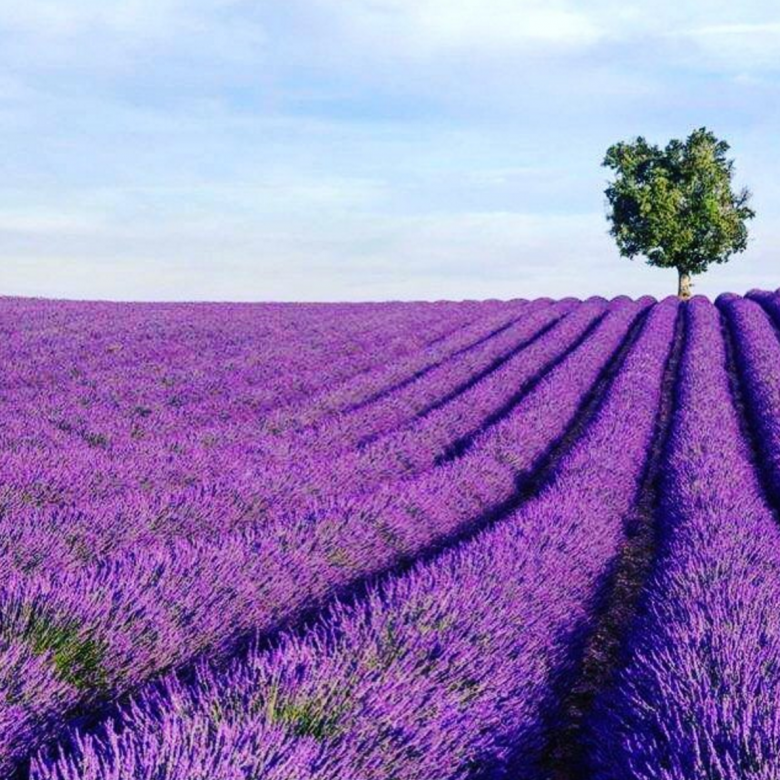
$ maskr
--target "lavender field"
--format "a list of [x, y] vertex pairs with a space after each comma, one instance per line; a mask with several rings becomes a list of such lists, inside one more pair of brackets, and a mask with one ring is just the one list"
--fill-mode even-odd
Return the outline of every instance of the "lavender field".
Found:
[[631, 780], [770, 780], [780, 773], [780, 294], [755, 291], [711, 301], [640, 298], [369, 304], [109, 304], [0, 298], [0, 776], [28, 780]]

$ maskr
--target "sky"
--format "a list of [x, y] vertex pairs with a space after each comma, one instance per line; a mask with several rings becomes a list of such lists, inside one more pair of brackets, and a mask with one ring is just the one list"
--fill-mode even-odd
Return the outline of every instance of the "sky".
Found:
[[780, 9], [768, 0], [652, 0], [275, 0], [0, 0], [0, 294], [114, 300], [341, 300], [523, 298], [630, 294], [662, 296], [676, 291], [676, 273], [619, 257], [605, 220], [603, 151], [612, 143], [641, 135], [658, 144], [705, 125], [731, 143], [739, 184], [751, 187], [756, 214], [747, 252], [695, 279], [694, 291], [706, 294], [780, 286]]

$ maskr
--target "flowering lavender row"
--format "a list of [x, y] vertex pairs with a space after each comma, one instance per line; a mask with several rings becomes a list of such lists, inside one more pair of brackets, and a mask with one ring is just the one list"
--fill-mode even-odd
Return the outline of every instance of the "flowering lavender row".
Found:
[[739, 367], [748, 406], [749, 421], [755, 426], [756, 439], [761, 453], [761, 465], [766, 471], [775, 501], [780, 500], [780, 343], [775, 328], [767, 315], [757, 302], [731, 295], [722, 295], [717, 302], [730, 324], [735, 346], [735, 358]]
[[[6, 476], [0, 496], [8, 516], [47, 513], [61, 526], [63, 513], [74, 507], [85, 523], [97, 523], [113, 502], [144, 518], [193, 511], [186, 500], [191, 492], [209, 504], [220, 503], [227, 515], [246, 515], [254, 512], [253, 492], [239, 492], [240, 479], [254, 483], [263, 478], [254, 448], [260, 429], [257, 412], [239, 411], [244, 384], [232, 382], [211, 363], [208, 379], [201, 362], [212, 357], [198, 332], [215, 342], [222, 340], [229, 364], [240, 363], [248, 349], [243, 343], [237, 355], [230, 349], [233, 342], [206, 317], [184, 346], [171, 347], [168, 366], [160, 356], [158, 368], [179, 370], [188, 377], [187, 398], [168, 388], [169, 381], [139, 386], [135, 363], [142, 361], [148, 373], [154, 365], [150, 353], [164, 337], [161, 333], [139, 339], [135, 323], [124, 334], [120, 325], [106, 331], [121, 351], [106, 351], [95, 345], [77, 372], [78, 381], [69, 384], [60, 377], [42, 392], [34, 385], [41, 382], [41, 359], [11, 340], [16, 354], [4, 376], [4, 387], [17, 389], [1, 407], [6, 421], [0, 443], [0, 466]], [[64, 331], [72, 353], [81, 352], [77, 336], [60, 323], [56, 332]], [[470, 339], [448, 338], [437, 349], [463, 350]], [[36, 346], [54, 365], [74, 360], [61, 361], [47, 342]], [[500, 322], [515, 317], [519, 306], [499, 306]], [[177, 326], [189, 308], [172, 306]], [[90, 321], [95, 339], [101, 334], [101, 318]], [[472, 338], [486, 335], [481, 327], [464, 329]], [[240, 329], [249, 330], [246, 322], [240, 322], [238, 333], [245, 343], [250, 341]], [[111, 518], [117, 525], [133, 522], [123, 517]], [[33, 392], [19, 393], [19, 385], [33, 388]], [[130, 364], [125, 360], [126, 352], [133, 352]], [[238, 307], [254, 313], [259, 307]], [[496, 319], [493, 315], [486, 318], [488, 327]], [[15, 378], [13, 367], [24, 369]], [[34, 518], [44, 524], [50, 518]], [[163, 333], [173, 339], [170, 328]], [[265, 321], [257, 314], [258, 326]], [[532, 305], [543, 308], [547, 302]]]
[[[766, 312], [770, 320], [776, 328], [780, 328], [780, 290], [773, 292], [757, 290], [752, 290], [744, 297], [759, 304]], [[733, 297], [724, 294], [723, 299]]]
[[[245, 443], [257, 435], [259, 418], [269, 391], [279, 403], [308, 387], [294, 361], [307, 361], [317, 381], [332, 383], [337, 377], [336, 364], [353, 372], [361, 365], [360, 352], [379, 362], [370, 342], [380, 353], [389, 336], [376, 332], [383, 322], [400, 350], [425, 340], [418, 333], [430, 319], [408, 310], [403, 328], [393, 329], [392, 307], [369, 308], [349, 328], [338, 316], [351, 323], [357, 316], [338, 307], [321, 313], [319, 327], [329, 338], [317, 340], [314, 315], [297, 340], [294, 326], [306, 325], [305, 306], [295, 320], [295, 307], [105, 306], [28, 303], [24, 306], [4, 302], [0, 315], [8, 335], [0, 348], [4, 363], [2, 409], [4, 424], [1, 455], [4, 474], [10, 474], [28, 504], [64, 506], [96, 493], [120, 489], [125, 475], [114, 470], [135, 466], [132, 483], [144, 483], [160, 472], [173, 483], [189, 482], [193, 476], [187, 456], [192, 445], [212, 450], [233, 441]], [[68, 452], [67, 469], [83, 471], [70, 485], [67, 474], [57, 475], [61, 452]], [[358, 327], [366, 345], [357, 350], [350, 332]], [[283, 383], [273, 383], [274, 374], [282, 377]]]
[[180, 780], [249, 778], [359, 778], [365, 780], [486, 776], [540, 777], [547, 736], [545, 718], [554, 690], [576, 670], [576, 636], [592, 625], [594, 603], [601, 582], [625, 539], [623, 520], [635, 499], [654, 432], [662, 384], [673, 338], [677, 306], [671, 300], [655, 307], [588, 427], [557, 466], [552, 479], [539, 494], [494, 527], [452, 551], [374, 589], [358, 605], [337, 607], [306, 635], [289, 637], [271, 652], [254, 651], [224, 672], [202, 667], [192, 687], [171, 676], [140, 693], [115, 722], [109, 722], [97, 736], [75, 736], [76, 752], [53, 762], [44, 757], [34, 762], [34, 780], [116, 780], [123, 778]]
[[780, 290], [774, 292], [759, 290], [752, 290], [747, 293], [746, 297], [761, 304], [772, 318], [776, 324], [780, 324]]
[[[603, 299], [595, 299], [581, 304], [531, 344], [510, 357], [488, 376], [464, 389], [441, 406], [422, 416], [415, 416], [409, 406], [429, 399], [446, 397], [447, 388], [456, 387], [463, 374], [479, 368], [471, 359], [466, 365], [442, 366], [442, 370], [420, 382], [401, 398], [394, 397], [365, 409], [365, 414], [344, 415], [334, 423], [277, 444], [263, 462], [262, 487], [257, 489], [256, 498], [263, 503], [267, 519], [313, 512], [316, 505], [369, 492], [385, 482], [412, 477], [431, 468], [459, 441], [473, 433], [489, 430], [493, 424], [491, 417], [510, 412], [512, 403], [519, 402], [528, 384], [571, 350], [603, 316], [608, 307]], [[522, 331], [527, 340], [556, 322], [562, 316], [559, 310], [549, 307], [523, 319]], [[377, 431], [391, 428], [409, 414], [413, 421], [361, 446], [349, 448], [360, 436], [372, 436]], [[503, 346], [490, 344], [485, 349], [488, 366], [493, 364], [495, 352]], [[615, 312], [627, 308], [628, 301], [618, 300], [609, 307], [614, 316], [626, 317]]]
[[699, 297], [688, 305], [688, 329], [661, 493], [659, 550], [654, 573], [648, 585], [634, 626], [627, 639], [624, 662], [614, 682], [603, 695], [592, 724], [592, 776], [598, 780], [712, 778], [723, 780], [766, 779], [780, 777], [780, 718], [777, 703], [780, 692], [780, 624], [776, 615], [780, 591], [780, 526], [764, 500], [731, 391], [718, 309]]
[[[268, 416], [264, 422], [264, 429], [276, 433], [290, 429], [301, 429], [315, 424], [326, 417], [360, 408], [381, 399], [438, 369], [448, 360], [456, 360], [477, 349], [489, 340], [493, 342], [525, 317], [553, 305], [548, 299], [538, 299], [530, 303], [518, 302], [516, 306], [505, 306], [457, 331], [448, 338], [441, 340], [398, 361], [380, 364], [373, 370], [358, 375], [349, 381], [320, 393], [296, 406], [283, 408]], [[576, 304], [572, 298], [559, 302], [556, 308], [562, 313]]]
[[[216, 494], [248, 514], [253, 511], [232, 485], [209, 483], [209, 476], [220, 464], [210, 457], [222, 438], [239, 448], [235, 431], [247, 431], [242, 443], [251, 438], [259, 412], [317, 387], [306, 379], [304, 367], [317, 383], [333, 383], [431, 343], [439, 350], [464, 348], [459, 332], [470, 328], [472, 340], [484, 333], [469, 324], [514, 319], [523, 303], [347, 306], [141, 305], [92, 304], [4, 299], [0, 302], [3, 372], [0, 387], [0, 506], [2, 510], [2, 566], [34, 567], [39, 555], [45, 555], [46, 537], [63, 542], [82, 564], [96, 560], [107, 541], [70, 527], [72, 517], [91, 529], [97, 518], [126, 522], [137, 508], [141, 518], [182, 511], [165, 493], [193, 490], [209, 505]], [[2, 689], [35, 689], [42, 678], [50, 682], [50, 663], [41, 659], [22, 670], [16, 659], [31, 648], [6, 628], [8, 657]], [[14, 546], [13, 534], [22, 526], [38, 537], [30, 549]], [[189, 458], [185, 446], [196, 440], [202, 447], [197, 458]], [[138, 507], [126, 499], [128, 489], [145, 498]], [[34, 645], [38, 652], [51, 641], [39, 636]], [[59, 685], [50, 685], [44, 696], [56, 696]], [[218, 522], [219, 500], [210, 515]], [[12, 708], [6, 714], [14, 723], [17, 712]]]
[[[384, 437], [365, 449], [337, 458], [327, 451], [319, 457], [300, 446], [285, 450], [287, 456], [270, 463], [257, 457], [248, 462], [247, 447], [232, 447], [211, 454], [210, 467], [221, 472], [220, 483], [227, 487], [221, 494], [199, 490], [165, 491], [166, 483], [155, 482], [134, 491], [125, 488], [120, 496], [109, 502], [103, 495], [91, 502], [80, 498], [77, 513], [32, 512], [19, 500], [8, 503], [8, 535], [0, 525], [0, 547], [11, 549], [18, 568], [45, 566], [50, 570], [75, 565], [81, 569], [89, 557], [102, 560], [120, 547], [163, 543], [167, 538], [205, 536], [264, 523], [312, 514], [317, 507], [351, 499], [354, 495], [376, 488], [381, 482], [411, 476], [434, 465], [436, 459], [456, 437], [482, 424], [490, 411], [499, 408], [545, 365], [564, 354], [607, 308], [604, 300], [593, 300], [582, 304], [557, 327], [509, 361], [497, 372], [442, 408], [393, 435]], [[543, 310], [529, 316], [527, 322], [530, 333], [550, 322], [556, 312]], [[612, 317], [624, 322], [635, 305], [621, 298], [611, 304]], [[40, 528], [55, 525], [61, 533], [41, 534]], [[132, 472], [122, 476], [121, 485], [132, 484]], [[433, 396], [438, 398], [437, 384], [427, 377]]]
[[[484, 431], [475, 441], [474, 452], [451, 469], [438, 470], [409, 484], [404, 491], [390, 483], [377, 495], [363, 499], [347, 496], [311, 503], [303, 531], [323, 518], [329, 543], [336, 533], [327, 531], [334, 523], [347, 528], [356, 516], [379, 516], [397, 505], [400, 497], [413, 496], [407, 503], [431, 504], [437, 495], [457, 495], [458, 479], [470, 485], [489, 461], [497, 461], [501, 477], [485, 483], [467, 503], [458, 497], [461, 521], [491, 502], [491, 490], [495, 490], [494, 505], [512, 495], [518, 474], [524, 474], [550, 443], [550, 435], [561, 435], [581, 401], [647, 301], [634, 304], [625, 299], [615, 299], [608, 314], [590, 338], [562, 362], [503, 421]], [[200, 533], [198, 521], [209, 514], [199, 512], [192, 518], [179, 509], [172, 532], [165, 528], [162, 517], [154, 528], [148, 529], [145, 521], [147, 506], [122, 503], [123, 514], [86, 515], [60, 513], [49, 519], [39, 514], [18, 517], [14, 522], [0, 525], [0, 548], [11, 553], [0, 561], [5, 579], [13, 578], [13, 568], [25, 575], [55, 572], [107, 566], [115, 550], [125, 547], [138, 554], [142, 548], [164, 546], [167, 540], [216, 537], [217, 545], [232, 531], [230, 510], [213, 496], [205, 495], [200, 498], [214, 513], [211, 528]], [[265, 535], [279, 534], [286, 540], [290, 529], [301, 530], [301, 517], [288, 502], [274, 508], [276, 523]], [[383, 458], [362, 461], [362, 474], [353, 467], [361, 462], [348, 463], [341, 480], [351, 474], [365, 483], [370, 465], [391, 476], [392, 450]], [[282, 468], [275, 479], [280, 494], [286, 478], [293, 488], [298, 484], [295, 475]], [[420, 435], [400, 441], [412, 459], [415, 441], [424, 446], [426, 440]], [[437, 508], [433, 516], [441, 515], [445, 524], [452, 523], [447, 503]], [[256, 523], [237, 526], [237, 530], [258, 532]], [[563, 347], [568, 347], [569, 332], [562, 329]], [[418, 544], [410, 539], [403, 549], [415, 550]], [[576, 326], [583, 329], [595, 312]], [[560, 349], [554, 342], [545, 347], [546, 351]], [[337, 471], [324, 472], [332, 480]], [[523, 435], [522, 446], [516, 440]], [[262, 514], [264, 526], [268, 515]]]
[[[409, 308], [390, 304], [323, 306], [170, 304], [166, 305], [73, 304], [4, 299], [0, 308], [0, 322], [9, 338], [4, 342], [7, 365], [6, 387], [46, 389], [46, 385], [103, 379], [122, 380], [124, 368], [137, 372], [141, 364], [150, 374], [163, 373], [164, 389], [198, 380], [201, 365], [213, 372], [227, 363], [224, 379], [230, 388], [246, 377], [254, 392], [247, 400], [255, 412], [287, 398], [352, 375], [459, 329], [479, 316], [480, 312], [511, 304], [439, 304]], [[251, 381], [257, 373], [263, 384]], [[156, 388], [142, 387], [148, 393]]]
[[[610, 311], [588, 338], [548, 373], [506, 418], [481, 435], [463, 457], [426, 473], [403, 487], [390, 486], [369, 497], [322, 507], [311, 517], [224, 532], [191, 541], [178, 537], [159, 544], [129, 545], [116, 554], [86, 559], [81, 567], [57, 566], [60, 539], [55, 522], [40, 528], [37, 544], [19, 562], [14, 552], [19, 524], [1, 530], [10, 538], [2, 564], [5, 584], [0, 594], [0, 669], [13, 662], [20, 709], [0, 701], [1, 755], [6, 761], [25, 754], [75, 707], [129, 689], [160, 670], [188, 661], [199, 653], [229, 650], [235, 637], [251, 629], [266, 633], [369, 575], [390, 567], [487, 519], [499, 506], [518, 497], [518, 481], [526, 478], [555, 441], [565, 433], [583, 401], [640, 314], [648, 310], [649, 300], [632, 303], [625, 299], [611, 303]], [[27, 527], [29, 540], [36, 528]]]
[[[369, 361], [386, 362], [396, 353], [413, 349], [430, 337], [419, 334], [434, 317], [437, 307], [425, 318], [414, 306], [402, 316], [392, 307], [316, 307], [307, 318], [307, 307], [296, 307], [260, 306], [210, 307], [179, 305], [166, 307], [85, 305], [79, 309], [69, 305], [32, 302], [22, 309], [8, 302], [0, 311], [0, 319], [8, 324], [8, 338], [3, 341], [3, 413], [4, 425], [3, 470], [18, 484], [20, 496], [30, 504], [66, 506], [97, 492], [103, 499], [107, 490], [119, 491], [127, 482], [151, 485], [157, 474], [172, 484], [196, 483], [202, 475], [189, 467], [193, 459], [209, 462], [213, 451], [233, 443], [244, 446], [258, 435], [268, 398], [278, 405], [315, 386], [306, 381], [300, 362], [304, 362], [314, 381], [331, 385], [345, 371], [353, 373]], [[58, 466], [60, 452], [67, 452], [67, 470], [83, 472], [68, 484], [68, 475], [50, 471]], [[460, 327], [465, 316], [456, 309], [454, 321], [447, 328]], [[394, 347], [382, 356], [383, 348]]]
[[[347, 398], [354, 397], [353, 388], [348, 386], [343, 394], [337, 391], [327, 400], [343, 412], [322, 423], [322, 408], [319, 403], [308, 405], [302, 412], [284, 409], [268, 418], [265, 426], [272, 431], [264, 444], [278, 456], [279, 450], [299, 452], [303, 447], [310, 451], [314, 448], [331, 456], [350, 449], [359, 443], [393, 430], [425, 413], [430, 408], [460, 394], [464, 388], [509, 362], [524, 360], [523, 347], [573, 309], [583, 307], [570, 299], [556, 304], [532, 303], [524, 308], [523, 315], [507, 328], [474, 348], [454, 355], [417, 379], [391, 392], [382, 393], [371, 403], [348, 407]], [[280, 441], [280, 433], [295, 424], [295, 430]], [[380, 388], [388, 386], [382, 371], [376, 386]]]

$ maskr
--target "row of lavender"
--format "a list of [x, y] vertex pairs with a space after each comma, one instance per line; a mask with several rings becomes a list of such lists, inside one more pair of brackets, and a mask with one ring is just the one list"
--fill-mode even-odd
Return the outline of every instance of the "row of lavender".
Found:
[[[52, 518], [61, 527], [63, 506], [77, 508], [76, 528], [68, 537], [78, 553], [90, 550], [102, 557], [106, 544], [116, 544], [123, 529], [161, 534], [192, 533], [201, 527], [208, 532], [215, 517], [221, 528], [267, 512], [274, 499], [272, 491], [281, 491], [287, 484], [302, 493], [318, 493], [316, 462], [329, 464], [337, 453], [331, 451], [321, 452], [319, 459], [306, 458], [305, 440], [290, 441], [261, 433], [269, 418], [252, 427], [218, 412], [220, 399], [215, 397], [211, 417], [199, 407], [182, 409], [178, 424], [187, 433], [184, 441], [154, 416], [155, 437], [137, 436], [133, 449], [111, 445], [111, 449], [82, 447], [67, 431], [42, 455], [48, 464], [19, 446], [20, 432], [6, 454], [5, 470], [14, 480], [8, 487], [7, 513], [17, 513], [23, 521], [34, 513], [36, 525], [46, 524]], [[543, 301], [528, 308], [539, 310], [483, 343], [474, 342], [472, 328], [467, 335], [478, 348], [462, 347], [463, 338], [447, 345], [458, 357], [441, 360], [436, 369], [394, 393], [385, 403], [368, 406], [375, 422], [386, 429], [399, 426], [461, 382], [465, 371], [504, 358], [507, 351], [517, 350], [517, 339], [553, 322], [565, 311], [566, 303], [547, 313]], [[375, 373], [381, 375], [368, 385], [381, 388], [389, 373], [383, 369], [360, 376], [360, 390], [368, 390], [366, 382]], [[25, 419], [34, 430], [36, 417], [28, 406], [12, 410], [19, 421]], [[117, 409], [105, 408], [101, 415], [114, 418], [114, 427], [121, 429], [124, 421]], [[351, 382], [342, 393], [343, 404], [356, 397], [356, 382]], [[312, 475], [305, 483], [295, 477], [305, 462]], [[57, 451], [67, 449], [67, 462], [51, 463]], [[395, 402], [394, 413], [402, 406], [405, 414], [387, 415], [389, 401]], [[51, 422], [37, 414], [43, 427], [52, 428]], [[200, 418], [205, 418], [210, 426], [204, 430]], [[23, 554], [24, 547], [16, 543], [14, 549]], [[320, 405], [318, 397], [309, 406]], [[232, 394], [229, 385], [223, 392]]]
[[780, 693], [780, 623], [776, 614], [780, 596], [780, 527], [760, 483], [761, 463], [768, 462], [773, 486], [777, 486], [778, 428], [780, 421], [780, 346], [771, 323], [755, 303], [726, 295], [718, 301], [732, 332], [748, 409], [768, 458], [756, 463], [749, 443], [750, 435], [735, 407], [720, 316], [715, 308], [699, 300], [691, 306], [690, 326], [679, 385], [678, 409], [670, 443], [659, 517], [659, 550], [655, 568], [626, 647], [623, 666], [597, 708], [591, 735], [593, 778], [639, 778], [673, 780], [696, 777], [731, 780], [780, 776], [780, 719], [776, 702]]
[[[660, 385], [659, 356], [670, 342], [662, 336], [648, 355], [640, 339], [595, 420], [544, 491], [497, 528], [435, 563], [389, 583], [356, 608], [339, 609], [303, 639], [290, 637], [272, 652], [253, 652], [245, 662], [220, 673], [204, 667], [195, 683], [185, 686], [172, 677], [140, 696], [98, 735], [77, 742], [77, 750], [53, 765], [43, 759], [36, 767], [37, 777], [151, 777], [161, 769], [164, 777], [372, 777], [481, 776], [493, 772], [528, 778], [545, 776], [544, 696], [573, 666], [567, 654], [577, 623], [587, 623], [598, 575], [619, 550], [621, 524], [636, 488], [652, 428], [647, 408], [656, 404]], [[764, 499], [733, 401], [718, 312], [698, 300], [691, 305], [660, 508], [659, 553], [616, 678], [597, 705], [590, 725], [590, 777], [775, 777], [780, 769], [776, 701], [780, 637], [773, 611], [780, 593], [780, 567], [776, 558], [780, 531]], [[772, 463], [777, 463], [778, 342], [770, 323], [754, 303], [725, 297], [720, 304], [733, 330], [750, 412]]]
[[[523, 309], [524, 303], [485, 306], [484, 317], [467, 305], [464, 311], [434, 308], [426, 315], [415, 307], [404, 316], [379, 306], [353, 312], [339, 309], [297, 313], [295, 307], [123, 307], [110, 309], [36, 304], [23, 307], [8, 304], [0, 310], [0, 326], [4, 326], [3, 354], [4, 472], [14, 477], [17, 494], [38, 508], [94, 498], [140, 484], [156, 489], [204, 481], [203, 469], [223, 447], [245, 448], [255, 441], [274, 408], [287, 407], [303, 394], [326, 395], [335, 383], [357, 384], [389, 363], [404, 364], [424, 356], [432, 359], [484, 335], [494, 321], [500, 325]], [[53, 462], [60, 451], [68, 451], [67, 473], [62, 473]], [[431, 339], [436, 343], [420, 351], [419, 347]], [[81, 480], [71, 478], [80, 469]]]
[[[63, 508], [75, 507], [74, 517], [67, 519], [70, 533], [58, 541], [78, 555], [88, 550], [101, 559], [121, 542], [137, 543], [139, 534], [152, 538], [210, 532], [216, 523], [220, 531], [273, 513], [286, 489], [307, 497], [322, 493], [322, 483], [329, 484], [321, 470], [332, 468], [337, 449], [321, 450], [314, 458], [302, 434], [288, 437], [262, 433], [268, 418], [251, 427], [233, 419], [213, 420], [200, 408], [187, 410], [178, 425], [189, 424], [185, 443], [164, 428], [131, 451], [115, 447], [95, 453], [84, 447], [74, 452], [67, 439], [57, 445], [68, 450], [68, 460], [61, 464], [60, 484], [77, 496], [29, 511], [29, 474], [37, 474], [42, 465], [22, 450], [14, 454], [14, 460], [6, 464], [16, 481], [8, 487], [7, 513], [19, 515], [21, 526], [33, 518], [36, 528], [53, 521], [61, 529]], [[520, 324], [511, 322], [506, 330], [440, 364], [384, 400], [366, 407], [376, 427], [400, 427], [425, 404], [456, 387], [467, 370], [501, 360], [509, 349], [513, 366], [526, 361], [515, 354], [519, 340], [556, 321], [566, 309], [567, 303], [555, 307], [533, 304]], [[360, 376], [362, 390], [373, 373], [380, 373], [380, 381], [387, 381], [387, 371], [381, 370]], [[52, 561], [51, 551], [31, 550], [27, 556]], [[28, 546], [18, 537], [12, 547], [23, 559]], [[88, 486], [97, 478], [110, 483], [107, 489], [92, 491]], [[355, 381], [341, 393], [345, 402], [354, 397]], [[200, 416], [209, 420], [209, 434], [197, 423]], [[446, 349], [462, 349], [460, 337]], [[207, 435], [218, 438], [220, 443], [198, 440]], [[47, 469], [49, 485], [58, 468]], [[308, 438], [313, 439], [319, 429], [311, 425]], [[310, 476], [303, 480], [304, 463]], [[369, 463], [370, 452], [361, 457]], [[467, 334], [473, 343], [473, 328]], [[174, 461], [168, 451], [174, 446]], [[320, 405], [319, 397], [309, 406]], [[110, 408], [102, 413], [110, 418]]]
[[201, 666], [195, 682], [185, 685], [170, 676], [139, 695], [122, 714], [120, 727], [112, 722], [101, 735], [78, 741], [77, 752], [53, 764], [43, 759], [35, 765], [35, 777], [112, 778], [342, 778], [458, 777], [510, 770], [515, 777], [540, 777], [546, 740], [545, 713], [553, 704], [551, 693], [576, 667], [576, 634], [591, 616], [600, 583], [625, 538], [622, 520], [635, 499], [654, 432], [663, 377], [672, 342], [677, 305], [668, 302], [654, 309], [585, 433], [562, 459], [542, 491], [495, 526], [458, 548], [374, 588], [354, 606], [336, 606], [304, 637], [290, 636], [269, 652], [251, 651], [246, 659], [220, 672]]
[[[517, 494], [517, 481], [565, 431], [581, 402], [649, 300], [634, 304], [622, 298], [609, 305], [597, 300], [573, 308], [573, 302], [560, 303], [551, 319], [545, 303], [530, 305], [529, 324], [518, 342], [531, 352], [504, 344], [481, 382], [462, 389], [472, 401], [464, 406], [446, 381], [450, 399], [429, 416], [457, 436], [479, 421], [470, 411], [504, 409], [507, 414], [483, 431], [464, 458], [424, 473], [401, 488], [391, 484], [378, 493], [333, 501], [315, 498], [307, 517], [279, 509], [272, 523], [263, 513], [250, 527], [217, 527], [195, 540], [165, 535], [143, 539], [145, 544], [114, 545], [111, 522], [97, 530], [112, 541], [98, 555], [73, 555], [89, 544], [73, 545], [73, 529], [79, 524], [79, 506], [47, 517], [33, 513], [26, 524], [23, 516], [2, 524], [4, 585], [1, 595], [3, 683], [15, 692], [0, 709], [3, 756], [9, 761], [23, 754], [75, 707], [131, 687], [155, 672], [221, 646], [249, 629], [268, 630], [377, 570], [389, 568], [434, 543], [440, 543], [483, 519], [486, 513]], [[570, 313], [556, 328], [546, 331], [568, 309]], [[112, 520], [114, 506], [106, 500], [106, 515]], [[440, 433], [443, 449], [450, 438]], [[132, 523], [119, 524], [125, 534]]]
[[[158, 544], [175, 538], [226, 532], [279, 519], [289, 522], [295, 505], [303, 513], [314, 514], [318, 506], [332, 507], [332, 501], [353, 498], [395, 478], [407, 478], [430, 468], [454, 438], [478, 429], [496, 409], [510, 410], [506, 396], [518, 400], [527, 384], [563, 355], [605, 309], [604, 302], [596, 301], [584, 304], [548, 333], [524, 349], [518, 349], [516, 339], [522, 334], [521, 347], [562, 315], [552, 307], [528, 314], [523, 323], [508, 330], [511, 348], [508, 356], [503, 338], [493, 338], [478, 351], [470, 350], [466, 367], [458, 360], [448, 361], [429, 376], [394, 394], [405, 396], [395, 407], [408, 404], [410, 392], [420, 399], [438, 398], [462, 381], [463, 371], [490, 360], [494, 371], [487, 379], [451, 397], [448, 402], [427, 415], [409, 409], [413, 421], [365, 447], [338, 455], [330, 449], [312, 456], [303, 443], [289, 449], [289, 460], [236, 450], [232, 466], [255, 469], [242, 480], [252, 487], [254, 501], [245, 501], [238, 516], [200, 481], [195, 498], [162, 508], [157, 490], [149, 499], [135, 501], [125, 492], [96, 497], [96, 512], [84, 510], [88, 499], [81, 494], [73, 507], [57, 506], [55, 511], [30, 511], [19, 485], [7, 484], [8, 500], [5, 546], [9, 551], [4, 563], [26, 573], [47, 569], [59, 572], [97, 560], [102, 564], [123, 545]], [[73, 489], [81, 486], [79, 470], [73, 470], [71, 457], [63, 467]], [[382, 419], [383, 405], [374, 404], [375, 419]], [[228, 480], [227, 489], [236, 490], [238, 478]], [[123, 487], [132, 481], [130, 473], [118, 482]], [[45, 527], [56, 528], [60, 533], [41, 534]], [[625, 308], [626, 301], [615, 303], [615, 308]]]
[[[651, 441], [674, 320], [669, 303], [654, 307], [634, 342], [649, 302], [613, 302], [518, 304], [521, 319], [490, 323], [485, 334], [375, 386], [343, 403], [336, 393], [270, 416], [278, 428], [256, 454], [266, 473], [284, 466], [286, 447], [306, 464], [281, 492], [264, 493], [276, 510], [247, 525], [185, 543], [175, 535], [111, 545], [105, 561], [80, 567], [67, 557], [26, 571], [10, 565], [4, 612], [6, 686], [13, 692], [0, 716], [8, 756], [27, 752], [77, 704], [92, 701], [96, 689], [113, 695], [204, 650], [229, 649], [233, 634], [252, 628], [259, 636], [373, 573], [493, 518], [497, 526], [407, 574], [396, 575], [351, 606], [336, 607], [307, 635], [290, 637], [273, 651], [254, 651], [225, 670], [202, 663], [194, 686], [169, 676], [142, 694], [96, 737], [76, 738], [77, 749], [57, 760], [44, 752], [33, 770], [39, 777], [423, 777], [441, 765], [443, 778], [497, 773], [539, 777], [547, 770], [558, 696], [577, 672], [580, 635], [592, 628], [596, 598], [625, 541], [624, 519], [631, 509]], [[687, 337], [662, 491], [658, 556], [617, 675], [588, 720], [588, 772], [601, 777], [666, 776], [771, 777], [777, 772], [771, 701], [774, 639], [768, 614], [747, 609], [744, 633], [761, 650], [743, 655], [735, 632], [750, 598], [737, 585], [761, 586], [764, 607], [772, 592], [774, 528], [732, 401], [719, 314], [698, 300], [687, 308]], [[777, 480], [778, 381], [773, 373], [780, 351], [773, 328], [759, 303], [725, 296], [719, 303], [733, 341], [751, 427], [759, 433], [771, 493]], [[566, 431], [622, 343], [628, 355], [590, 423], [539, 495], [510, 511], [523, 495], [522, 485]], [[387, 468], [395, 450], [433, 442], [418, 464], [406, 456]], [[252, 581], [220, 590], [232, 567]], [[779, 306], [776, 297], [754, 294], [768, 312]], [[474, 360], [473, 383], [462, 372], [465, 352]], [[372, 431], [370, 407], [390, 421]], [[738, 474], [740, 490], [723, 493], [732, 474]], [[365, 414], [366, 436], [348, 418]], [[733, 522], [741, 512], [751, 521], [750, 531]], [[318, 485], [308, 499], [295, 490]], [[685, 590], [689, 578], [702, 585]]]

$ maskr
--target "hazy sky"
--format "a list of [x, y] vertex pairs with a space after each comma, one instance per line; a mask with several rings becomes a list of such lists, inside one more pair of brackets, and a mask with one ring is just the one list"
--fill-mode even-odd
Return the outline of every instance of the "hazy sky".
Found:
[[481, 0], [0, 0], [0, 294], [129, 299], [325, 300], [513, 297], [672, 292], [675, 274], [619, 258], [606, 229], [603, 191], [608, 172], [599, 165], [610, 142], [642, 134], [659, 143], [704, 124], [731, 141], [741, 183], [751, 186], [757, 215], [748, 252], [696, 279], [698, 293], [780, 287], [780, 8], [766, 1]]

